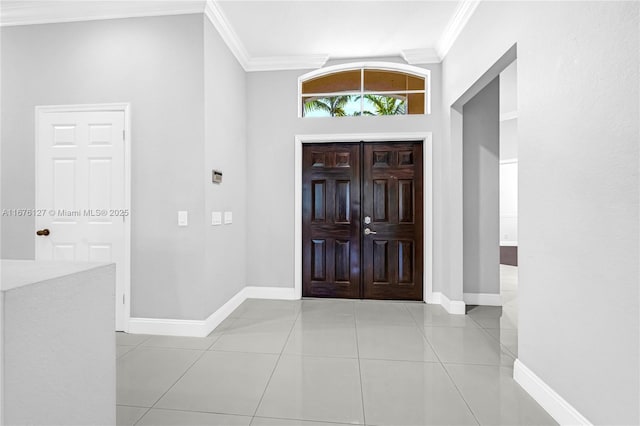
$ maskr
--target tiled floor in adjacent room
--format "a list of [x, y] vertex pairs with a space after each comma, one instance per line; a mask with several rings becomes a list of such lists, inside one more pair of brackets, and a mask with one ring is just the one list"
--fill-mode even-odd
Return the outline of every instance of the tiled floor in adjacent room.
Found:
[[467, 316], [450, 316], [439, 306], [414, 303], [330, 300], [279, 301], [269, 300], [247, 300], [207, 338], [156, 337], [118, 333], [117, 415], [119, 425], [209, 425], [312, 426], [344, 424], [389, 425], [543, 425], [556, 423], [512, 379], [514, 358], [517, 354], [517, 312], [515, 295], [510, 295], [503, 276], [504, 308], [475, 307]]

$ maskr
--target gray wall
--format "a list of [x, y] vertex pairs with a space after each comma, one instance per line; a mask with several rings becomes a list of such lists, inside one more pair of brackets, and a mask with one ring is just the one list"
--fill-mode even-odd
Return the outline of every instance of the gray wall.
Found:
[[[454, 175], [462, 165], [461, 144], [453, 126], [459, 118], [448, 107], [516, 42], [518, 53], [519, 231], [519, 360], [595, 424], [639, 424], [639, 268], [639, 89], [639, 4], [634, 2], [482, 2], [443, 62], [443, 109], [447, 166], [452, 174], [444, 179], [452, 196], [447, 202], [451, 217], [446, 230], [451, 239], [450, 275], [461, 260], [462, 227], [455, 217], [462, 211], [462, 186]], [[460, 280], [447, 291], [463, 288]]]
[[500, 128], [499, 124], [500, 94], [500, 79], [496, 78], [463, 106], [463, 230], [464, 245], [463, 284], [463, 293], [500, 294], [499, 247], [499, 156]]
[[[205, 95], [205, 143], [204, 147], [205, 217], [205, 311], [208, 315], [220, 307], [246, 285], [246, 233], [247, 225], [246, 202], [246, 115], [247, 106], [246, 74], [208, 19], [204, 18]], [[231, 211], [233, 215], [233, 225], [211, 226], [211, 211]], [[219, 185], [211, 183], [211, 169], [219, 169], [223, 171], [223, 182]]]
[[[439, 158], [442, 141], [440, 128], [441, 116], [438, 107], [441, 101], [441, 91], [440, 64], [427, 66], [432, 72], [432, 96], [433, 114], [426, 116], [350, 117], [328, 118], [297, 118], [297, 78], [307, 71], [252, 72], [248, 74], [248, 138], [247, 143], [248, 217], [247, 226], [248, 269], [247, 284], [255, 286], [269, 286], [294, 287], [294, 135], [299, 134], [402, 132], [433, 131], [434, 157], [434, 187], [439, 188], [441, 169]], [[434, 289], [438, 292], [440, 256], [444, 238], [437, 223], [434, 227]], [[434, 219], [436, 223], [443, 220], [439, 193], [436, 189], [434, 193]]]
[[[34, 166], [34, 106], [41, 105], [130, 102], [132, 122], [132, 215], [131, 261], [132, 317], [204, 319], [221, 305], [244, 284], [245, 237], [241, 227], [245, 220], [244, 123], [245, 109], [244, 74], [217, 35], [212, 33], [202, 14], [177, 16], [125, 19], [2, 28], [2, 208], [33, 208], [35, 199]], [[26, 259], [34, 257], [34, 222], [28, 218], [5, 218], [2, 223], [2, 258]], [[212, 229], [209, 208], [234, 210], [235, 223], [222, 229]], [[218, 188], [211, 187], [210, 172], [214, 166], [225, 170], [225, 184]], [[177, 210], [189, 211], [189, 227], [177, 227]], [[219, 99], [226, 99], [227, 112], [218, 107]], [[228, 287], [219, 289], [224, 279]]]

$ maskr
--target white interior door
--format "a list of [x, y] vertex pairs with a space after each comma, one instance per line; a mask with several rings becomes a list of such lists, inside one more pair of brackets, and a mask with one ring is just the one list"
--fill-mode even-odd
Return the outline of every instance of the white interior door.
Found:
[[124, 288], [125, 284], [125, 221], [129, 221], [125, 200], [125, 143], [124, 139], [125, 111], [86, 111], [64, 112], [38, 111], [36, 201], [36, 227], [37, 231], [49, 230], [48, 235], [36, 235], [36, 260], [49, 260], [100, 262], [116, 262], [115, 316], [116, 320], [116, 330], [124, 330], [125, 320]]

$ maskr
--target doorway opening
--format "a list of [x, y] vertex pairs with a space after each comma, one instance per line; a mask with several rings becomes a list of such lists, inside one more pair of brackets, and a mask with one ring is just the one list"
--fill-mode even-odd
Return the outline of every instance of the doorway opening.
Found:
[[294, 262], [294, 293], [296, 298], [303, 298], [303, 237], [303, 202], [303, 149], [307, 144], [366, 143], [395, 141], [400, 142], [420, 142], [422, 147], [422, 179], [423, 197], [421, 206], [422, 210], [422, 235], [423, 239], [422, 248], [422, 300], [428, 303], [440, 303], [440, 292], [434, 292], [432, 283], [433, 245], [432, 205], [433, 189], [433, 159], [432, 134], [428, 132], [421, 133], [411, 132], [400, 132], [396, 133], [362, 133], [297, 135], [295, 139], [294, 224], [295, 237], [294, 244], [295, 251]]
[[499, 341], [508, 352], [517, 358], [517, 335], [518, 313], [517, 301], [518, 275], [517, 262], [518, 238], [518, 157], [517, 134], [517, 63], [514, 57], [492, 76], [488, 82], [462, 105], [463, 181], [463, 292], [468, 314], [489, 334]]
[[517, 98], [517, 59], [500, 73], [500, 135], [499, 146], [500, 172], [499, 176], [500, 218], [500, 285], [501, 311], [500, 319], [495, 324], [497, 328], [490, 332], [516, 358], [518, 354], [517, 339], [518, 311], [518, 136], [517, 131], [518, 121]]
[[302, 164], [302, 203], [303, 297], [329, 297], [395, 300], [423, 300], [423, 186], [422, 141], [408, 142], [372, 142], [321, 144], [307, 144], [303, 147]]

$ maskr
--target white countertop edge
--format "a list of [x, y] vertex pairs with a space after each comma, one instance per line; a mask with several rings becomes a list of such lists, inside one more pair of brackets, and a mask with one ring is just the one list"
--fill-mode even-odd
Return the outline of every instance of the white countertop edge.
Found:
[[0, 262], [0, 290], [4, 292], [28, 285], [62, 277], [98, 268], [107, 266], [113, 263], [84, 262], [66, 261], [47, 261], [2, 259]]

